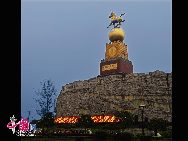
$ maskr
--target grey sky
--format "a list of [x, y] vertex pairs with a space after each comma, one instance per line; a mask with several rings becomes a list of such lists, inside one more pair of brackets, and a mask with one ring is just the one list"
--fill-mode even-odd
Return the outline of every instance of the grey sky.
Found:
[[108, 0], [100, 1], [93, 1], [87, 2], [83, 0], [71, 0], [70, 2], [63, 0], [23, 0], [21, 7], [21, 87], [22, 109], [22, 116], [27, 117], [29, 109], [31, 112], [31, 116], [35, 117], [35, 103], [33, 99], [35, 95], [34, 91], [40, 88], [40, 81], [46, 79], [50, 79], [54, 82], [59, 93], [63, 85], [74, 81], [87, 79], [99, 75], [99, 68], [100, 60], [104, 59], [105, 49], [105, 45], [108, 41], [109, 43], [108, 36], [109, 29], [105, 28], [109, 25], [109, 21], [108, 17], [111, 11], [115, 11], [118, 15], [125, 12], [128, 13], [124, 17], [125, 21], [122, 26], [126, 33], [125, 41], [128, 45], [129, 60], [133, 61], [134, 71], [143, 73], [158, 70], [168, 72], [172, 72], [172, 4], [170, 0], [151, 0], [153, 1], [143, 0], [125, 1], [121, 0], [117, 1]]

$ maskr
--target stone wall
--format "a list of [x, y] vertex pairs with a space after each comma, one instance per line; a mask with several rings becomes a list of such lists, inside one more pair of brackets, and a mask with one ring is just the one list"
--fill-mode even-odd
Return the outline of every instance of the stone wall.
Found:
[[167, 73], [157, 70], [157, 71], [146, 73], [135, 73], [124, 75], [120, 74], [104, 76], [103, 77], [99, 76], [88, 80], [80, 81], [76, 81], [72, 83], [67, 84], [63, 86], [59, 96], [58, 96], [56, 108], [57, 108], [57, 117], [64, 116], [73, 116], [84, 114], [96, 115], [99, 114], [112, 114], [118, 111], [124, 111], [126, 110], [140, 117], [141, 112], [139, 108], [139, 104], [145, 104], [146, 106], [144, 111], [144, 115], [150, 119], [154, 117], [160, 117], [165, 119], [171, 121], [172, 117], [172, 73]]

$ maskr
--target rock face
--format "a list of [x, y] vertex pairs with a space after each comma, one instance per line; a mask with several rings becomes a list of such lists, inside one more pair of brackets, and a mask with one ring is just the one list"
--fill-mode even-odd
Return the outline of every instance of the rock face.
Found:
[[147, 117], [149, 119], [156, 117], [157, 118], [162, 118], [171, 121], [172, 119], [172, 73], [166, 73], [158, 70], [156, 71], [147, 73], [135, 73], [124, 75], [120, 74], [104, 76], [103, 77], [99, 76], [88, 80], [80, 81], [76, 81], [72, 83], [67, 84], [63, 86], [59, 96], [58, 97], [56, 107], [57, 112], [56, 117], [67, 116], [78, 116], [82, 114], [98, 115], [103, 114], [113, 114], [117, 111], [128, 111], [136, 115], [140, 118], [141, 110], [139, 107], [140, 104], [145, 104], [146, 106], [144, 110], [144, 117]]

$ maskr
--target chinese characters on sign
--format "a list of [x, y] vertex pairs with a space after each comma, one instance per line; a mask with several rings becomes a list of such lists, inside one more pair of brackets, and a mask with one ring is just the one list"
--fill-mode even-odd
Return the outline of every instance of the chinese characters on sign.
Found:
[[[10, 121], [7, 125], [7, 128], [11, 129], [14, 135], [15, 134], [15, 131], [17, 136], [34, 136], [35, 130], [33, 130], [33, 128], [31, 124], [29, 124], [29, 122], [26, 118], [22, 118], [20, 122], [19, 120], [16, 124], [16, 120], [18, 119], [15, 119], [14, 114], [11, 118], [10, 116]], [[16, 131], [16, 129], [17, 125], [19, 129], [19, 130]]]
[[117, 69], [117, 63], [115, 64], [111, 64], [103, 66], [102, 67], [102, 71], [110, 70], [113, 69]]

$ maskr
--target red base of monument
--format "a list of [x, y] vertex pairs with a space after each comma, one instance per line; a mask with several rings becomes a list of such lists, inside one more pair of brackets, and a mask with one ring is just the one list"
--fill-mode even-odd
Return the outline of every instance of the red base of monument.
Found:
[[119, 58], [120, 59], [105, 61], [101, 61], [100, 66], [100, 75], [118, 74], [123, 73], [121, 74], [126, 74], [133, 73], [133, 66], [131, 61], [126, 60]]

